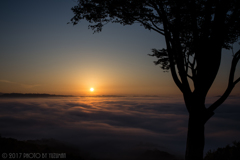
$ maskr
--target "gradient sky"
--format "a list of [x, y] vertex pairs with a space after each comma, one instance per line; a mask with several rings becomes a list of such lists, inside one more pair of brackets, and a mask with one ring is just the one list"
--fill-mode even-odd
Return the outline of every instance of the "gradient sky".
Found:
[[[152, 48], [162, 49], [165, 46], [164, 37], [152, 31], [151, 32], [137, 25], [127, 26], [124, 27], [118, 24], [110, 24], [104, 27], [102, 32], [93, 34], [93, 31], [88, 29], [88, 23], [84, 21], [75, 26], [66, 23], [74, 16], [70, 8], [77, 4], [74, 0], [20, 0], [2, 0], [0, 3], [0, 65], [0, 92], [9, 93], [13, 92], [32, 93], [42, 93], [61, 94], [88, 95], [90, 86], [95, 88], [94, 94], [141, 94], [148, 95], [181, 94], [172, 79], [170, 73], [165, 73], [157, 66], [152, 63], [156, 59], [147, 55], [151, 53]], [[223, 60], [219, 75], [209, 94], [219, 95], [224, 91], [227, 84], [228, 75], [231, 59], [232, 51], [223, 51]], [[240, 94], [240, 84], [237, 85], [231, 94]], [[234, 45], [235, 52], [240, 48], [239, 45]], [[236, 75], [240, 76], [239, 64]]]

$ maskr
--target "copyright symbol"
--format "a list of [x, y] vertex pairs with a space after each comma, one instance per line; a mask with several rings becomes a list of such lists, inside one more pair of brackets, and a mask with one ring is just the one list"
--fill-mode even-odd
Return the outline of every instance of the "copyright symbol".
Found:
[[3, 159], [6, 159], [8, 155], [6, 154], [8, 153], [3, 153], [2, 156]]

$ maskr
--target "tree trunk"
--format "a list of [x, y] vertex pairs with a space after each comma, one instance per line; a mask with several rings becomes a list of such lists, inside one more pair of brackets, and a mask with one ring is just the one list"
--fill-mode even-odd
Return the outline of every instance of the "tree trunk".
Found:
[[204, 134], [204, 116], [200, 113], [190, 113], [189, 116], [188, 128], [187, 141], [186, 149], [185, 160], [203, 160], [203, 154], [205, 141]]

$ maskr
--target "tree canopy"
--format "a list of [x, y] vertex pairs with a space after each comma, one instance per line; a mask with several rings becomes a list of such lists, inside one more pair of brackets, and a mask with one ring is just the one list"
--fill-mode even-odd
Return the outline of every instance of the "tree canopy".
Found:
[[[220, 66], [222, 55], [222, 49], [231, 49], [233, 44], [239, 40], [240, 34], [240, 0], [146, 0], [78, 0], [78, 4], [72, 8], [75, 16], [70, 20], [74, 25], [78, 24], [81, 20], [85, 19], [90, 23], [89, 27], [96, 32], [100, 32], [105, 25], [109, 23], [118, 23], [122, 25], [126, 25], [139, 24], [146, 29], [156, 32], [165, 37], [166, 48], [152, 50], [152, 56], [156, 56], [158, 59], [155, 64], [160, 65], [163, 70], [170, 70], [174, 81], [183, 94], [184, 99], [189, 115], [188, 134], [186, 154], [186, 160], [202, 160], [204, 144], [204, 125], [213, 114], [215, 109], [223, 103], [227, 98], [236, 84], [240, 81], [240, 77], [235, 78], [235, 72], [237, 64], [240, 58], [240, 50], [236, 52], [233, 56], [229, 77], [228, 85], [225, 91], [220, 98], [206, 109], [205, 102], [206, 96], [216, 77]], [[193, 81], [193, 86], [190, 86], [190, 81]]]
[[[214, 38], [215, 32], [219, 33], [223, 42], [223, 47], [228, 49], [231, 48], [230, 44], [234, 43], [240, 35], [240, 12], [239, 10], [240, 2], [237, 0], [164, 0], [92, 0], [79, 0], [77, 5], [72, 8], [75, 15], [71, 20], [76, 25], [80, 20], [85, 19], [93, 24], [88, 26], [96, 32], [100, 32], [103, 26], [110, 22], [115, 23], [119, 23], [123, 25], [131, 25], [134, 23], [138, 23], [146, 28], [146, 29], [153, 30], [163, 35], [166, 35], [170, 33], [169, 38], [173, 39], [177, 37], [181, 36], [181, 41], [186, 45], [186, 41], [189, 41], [188, 45], [192, 46], [191, 42], [197, 39], [209, 39]], [[193, 48], [191, 48], [190, 52], [194, 52]]]
[[[156, 32], [164, 36], [166, 41], [166, 48], [160, 49], [153, 49], [153, 55], [159, 59], [154, 63], [160, 65], [163, 70], [171, 70], [172, 76], [176, 84], [182, 92], [188, 94], [192, 92], [201, 92], [201, 94], [206, 95], [216, 77], [220, 65], [222, 48], [231, 49], [233, 43], [237, 42], [240, 36], [240, 0], [151, 0], [79, 0], [77, 5], [72, 8], [74, 16], [70, 21], [75, 25], [84, 19], [91, 23], [89, 26], [95, 32], [100, 32], [104, 26], [110, 22], [125, 25], [131, 25], [137, 23], [148, 29]], [[230, 82], [233, 87], [240, 79], [234, 80], [234, 75], [233, 74]], [[192, 80], [194, 85], [194, 91], [191, 91], [188, 80]], [[234, 58], [236, 63], [239, 61], [239, 52]], [[233, 65], [233, 71], [237, 66]], [[201, 83], [205, 83], [204, 87]]]

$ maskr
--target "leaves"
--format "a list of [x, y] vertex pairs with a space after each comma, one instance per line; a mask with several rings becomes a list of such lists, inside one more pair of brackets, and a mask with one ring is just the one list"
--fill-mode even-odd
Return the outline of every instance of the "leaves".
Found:
[[219, 148], [215, 151], [211, 151], [211, 150], [207, 152], [206, 157], [205, 156], [204, 160], [236, 160], [240, 159], [240, 142], [234, 141], [232, 146], [227, 145], [227, 146], [223, 148]]
[[158, 60], [153, 62], [156, 64], [154, 65], [160, 65], [162, 69], [167, 71], [168, 70], [170, 69], [170, 61], [168, 55], [167, 50], [163, 48], [164, 49], [158, 50], [156, 49], [152, 49], [153, 54], [149, 54], [150, 56], [154, 56], [158, 58]]
[[[159, 23], [159, 18], [154, 12], [153, 8], [151, 8], [148, 4], [149, 2], [145, 0], [91, 0], [79, 0], [77, 6], [72, 7], [72, 11], [74, 12], [74, 16], [71, 20], [72, 24], [74, 25], [78, 24], [81, 20], [85, 19], [91, 23], [98, 23], [96, 24], [103, 23], [101, 24], [110, 22], [115, 23], [119, 23], [123, 25], [131, 25], [134, 23], [140, 23], [147, 29], [151, 29], [152, 24], [148, 21], [150, 20], [156, 23]], [[104, 25], [91, 25], [90, 28], [97, 32], [101, 31]]]
[[166, 44], [166, 49], [157, 50], [153, 49], [153, 54], [150, 56], [154, 56], [158, 59], [154, 63], [159, 66], [165, 71], [171, 70], [175, 75], [179, 73], [179, 76], [175, 76], [175, 82], [180, 86], [183, 82], [185, 86], [189, 86], [188, 81], [186, 77], [190, 78], [193, 82], [195, 86], [200, 85], [200, 78], [208, 75], [209, 79], [209, 84], [204, 90], [207, 92], [215, 78], [221, 61], [221, 48], [231, 49], [233, 44], [240, 38], [240, 0], [181, 0], [183, 1], [175, 0], [78, 0], [78, 5], [71, 8], [75, 16], [70, 20], [74, 26], [84, 19], [90, 23], [89, 28], [96, 32], [101, 32], [103, 27], [109, 23], [118, 23], [124, 26], [125, 25], [139, 24], [146, 29], [153, 31], [165, 36]]

